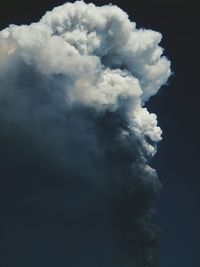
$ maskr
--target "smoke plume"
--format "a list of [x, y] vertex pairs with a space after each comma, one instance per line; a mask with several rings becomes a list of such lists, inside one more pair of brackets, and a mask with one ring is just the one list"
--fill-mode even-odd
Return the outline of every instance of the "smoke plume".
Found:
[[170, 63], [163, 55], [163, 50], [159, 45], [162, 35], [155, 31], [136, 28], [136, 24], [130, 21], [128, 15], [118, 7], [113, 5], [98, 7], [93, 4], [87, 4], [81, 1], [60, 6], [45, 14], [39, 22], [21, 26], [11, 25], [0, 32], [0, 142], [1, 194], [2, 212], [1, 226], [3, 230], [1, 244], [3, 256], [1, 260], [3, 266], [33, 266], [104, 267], [157, 266], [157, 248], [159, 244], [159, 228], [153, 223], [154, 208], [153, 204], [159, 193], [161, 186], [155, 170], [148, 165], [149, 160], [155, 155], [157, 143], [161, 140], [162, 131], [157, 124], [156, 114], [149, 113], [145, 105], [151, 96], [155, 95], [170, 75]]

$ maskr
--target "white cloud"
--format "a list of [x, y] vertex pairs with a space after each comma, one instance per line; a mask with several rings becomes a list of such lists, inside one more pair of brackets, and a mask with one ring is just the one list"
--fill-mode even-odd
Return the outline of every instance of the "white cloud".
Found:
[[[143, 138], [147, 136], [154, 142], [161, 140], [161, 131], [157, 124], [157, 120], [155, 115], [148, 112], [142, 105], [153, 95], [155, 95], [162, 85], [165, 84], [170, 74], [170, 63], [166, 58], [161, 56], [163, 51], [159, 44], [162, 37], [160, 33], [151, 30], [137, 29], [134, 23], [129, 20], [128, 15], [119, 8], [111, 5], [107, 6], [97, 7], [93, 4], [88, 5], [81, 1], [73, 3], [69, 3], [56, 8], [52, 12], [47, 12], [39, 22], [28, 25], [17, 26], [12, 25], [0, 32], [0, 40], [1, 52], [0, 56], [1, 64], [0, 75], [4, 72], [5, 65], [9, 74], [9, 66], [13, 70], [13, 63], [17, 69], [20, 62], [24, 62], [27, 66], [33, 66], [40, 72], [50, 77], [55, 74], [64, 76], [62, 87], [66, 94], [66, 99], [72, 103], [77, 101], [87, 106], [94, 106], [98, 109], [117, 109], [120, 105], [119, 98], [129, 99], [129, 110], [130, 124], [134, 126]], [[154, 149], [146, 146], [149, 153], [155, 153]]]

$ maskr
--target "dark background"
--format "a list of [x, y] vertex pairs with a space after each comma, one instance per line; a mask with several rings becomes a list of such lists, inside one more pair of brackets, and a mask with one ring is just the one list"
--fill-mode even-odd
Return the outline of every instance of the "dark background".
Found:
[[[200, 106], [199, 93], [200, 76], [199, 71], [199, 49], [200, 45], [199, 38], [199, 25], [200, 3], [196, 1], [166, 0], [133, 0], [115, 1], [93, 0], [93, 3], [99, 5], [111, 3], [116, 4], [127, 12], [132, 20], [136, 22], [138, 27], [148, 28], [159, 31], [163, 34], [163, 39], [161, 44], [165, 49], [165, 55], [171, 60], [173, 75], [170, 80], [168, 86], [164, 86], [160, 93], [151, 99], [147, 106], [151, 112], [155, 112], [158, 116], [159, 124], [163, 131], [163, 140], [159, 147], [158, 152], [152, 163], [157, 170], [163, 185], [163, 189], [157, 205], [158, 220], [162, 228], [161, 259], [161, 267], [193, 267], [200, 266], [200, 259], [199, 255], [200, 249], [200, 219], [199, 206], [200, 198], [199, 194], [200, 180], [199, 168], [200, 164], [199, 154], [200, 146], [200, 139], [199, 112], [198, 107]], [[37, 20], [48, 10], [65, 2], [61, 0], [39, 0], [30, 1], [15, 0], [1, 2], [0, 7], [0, 30], [6, 27], [10, 24], [26, 24]]]

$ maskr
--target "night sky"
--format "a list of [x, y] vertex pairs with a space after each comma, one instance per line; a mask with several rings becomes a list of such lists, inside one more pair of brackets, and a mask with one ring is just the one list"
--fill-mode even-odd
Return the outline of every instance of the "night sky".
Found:
[[[200, 5], [194, 0], [184, 2], [175, 0], [158, 1], [154, 0], [144, 1], [113, 1], [111, 3], [116, 4], [128, 13], [131, 19], [137, 23], [137, 27], [142, 27], [152, 29], [161, 32], [163, 36], [161, 44], [165, 51], [165, 55], [171, 60], [173, 74], [170, 79], [167, 86], [163, 86], [159, 94], [152, 98], [147, 105], [149, 110], [158, 114], [158, 121], [163, 131], [163, 139], [159, 146], [158, 152], [152, 162], [152, 166], [156, 168], [163, 186], [160, 197], [157, 202], [157, 220], [162, 228], [161, 243], [161, 267], [193, 267], [200, 266], [199, 249], [200, 251], [200, 219], [199, 208], [200, 198], [199, 194], [200, 190], [199, 159], [200, 142], [199, 109], [199, 86], [200, 82], [199, 67], [199, 17]], [[5, 1], [1, 3], [0, 14], [0, 29], [6, 28], [9, 24], [26, 24], [38, 20], [47, 10], [51, 10], [53, 7], [64, 3], [64, 1], [35, 1]], [[92, 2], [98, 5], [107, 4], [111, 1], [102, 0]]]

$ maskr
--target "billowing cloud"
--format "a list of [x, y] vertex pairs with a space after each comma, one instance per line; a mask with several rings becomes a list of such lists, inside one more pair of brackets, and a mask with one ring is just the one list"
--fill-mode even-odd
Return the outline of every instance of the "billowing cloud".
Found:
[[[118, 7], [112, 5], [99, 7], [79, 1], [60, 6], [45, 14], [39, 22], [20, 26], [12, 25], [0, 32], [0, 93], [1, 143], [4, 148], [1, 152], [3, 180], [2, 193], [5, 203], [5, 209], [18, 213], [25, 228], [32, 223], [36, 233], [41, 233], [44, 225], [50, 225], [51, 217], [55, 222], [53, 230], [62, 221], [64, 246], [65, 251], [59, 259], [68, 266], [95, 266], [98, 257], [99, 266], [130, 266], [135, 260], [142, 266], [155, 266], [155, 251], [158, 241], [159, 231], [152, 221], [154, 211], [153, 202], [159, 193], [160, 183], [155, 170], [148, 165], [148, 161], [156, 152], [156, 145], [161, 139], [162, 132], [157, 123], [157, 117], [145, 108], [145, 104], [151, 96], [155, 95], [170, 75], [170, 63], [163, 55], [163, 50], [159, 45], [162, 37], [160, 33], [151, 30], [137, 29], [135, 23], [130, 21], [128, 15]], [[21, 238], [28, 235], [31, 240], [35, 240], [28, 230]], [[33, 212], [26, 216], [24, 211], [33, 207]], [[34, 250], [37, 257], [39, 234]], [[40, 236], [41, 242], [47, 242], [48, 238]]]

